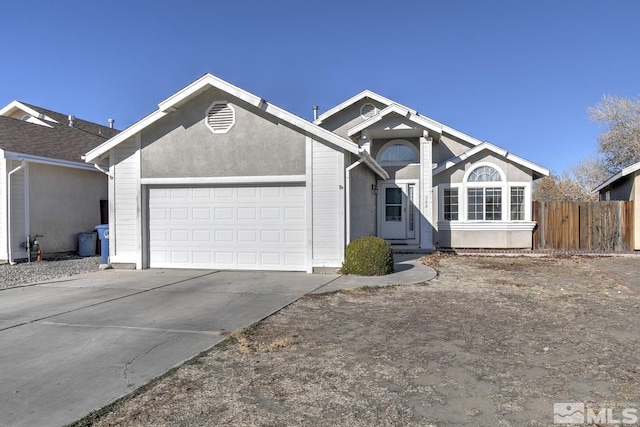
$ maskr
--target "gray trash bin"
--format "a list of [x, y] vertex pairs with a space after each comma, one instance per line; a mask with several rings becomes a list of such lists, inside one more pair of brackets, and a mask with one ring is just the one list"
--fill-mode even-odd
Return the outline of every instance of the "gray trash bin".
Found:
[[85, 257], [92, 256], [96, 256], [96, 249], [97, 233], [93, 232], [86, 232], [84, 233], [79, 233], [78, 238], [78, 251], [79, 255]]

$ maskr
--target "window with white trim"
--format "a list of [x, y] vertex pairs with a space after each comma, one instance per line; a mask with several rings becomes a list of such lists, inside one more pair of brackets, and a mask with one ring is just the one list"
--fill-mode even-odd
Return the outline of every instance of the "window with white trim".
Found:
[[216, 101], [208, 108], [206, 115], [206, 126], [214, 133], [227, 133], [235, 123], [235, 110], [227, 101]]
[[521, 221], [525, 220], [525, 187], [510, 187], [510, 213], [511, 211], [510, 219], [513, 221]]
[[444, 208], [444, 219], [451, 221], [457, 221], [458, 219], [459, 206], [458, 199], [458, 188], [446, 188], [443, 195], [444, 199], [443, 210]]
[[379, 159], [380, 162], [416, 162], [418, 161], [417, 157], [415, 153], [411, 148], [406, 145], [402, 144], [395, 144], [387, 147], [380, 156]]
[[470, 184], [467, 190], [467, 219], [471, 221], [498, 221], [502, 220], [502, 187], [495, 184], [502, 181], [499, 171], [491, 166], [483, 165], [472, 170], [467, 179], [467, 183]]

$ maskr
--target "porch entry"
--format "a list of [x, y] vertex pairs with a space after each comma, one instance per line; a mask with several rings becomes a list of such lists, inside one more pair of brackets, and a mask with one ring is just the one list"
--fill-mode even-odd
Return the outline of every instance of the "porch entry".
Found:
[[417, 243], [419, 233], [417, 233], [418, 223], [417, 206], [416, 208], [417, 198], [417, 182], [405, 183], [393, 182], [395, 183], [383, 183], [379, 185], [378, 203], [379, 207], [378, 213], [379, 236], [385, 239], [393, 241], [405, 241], [395, 243]]

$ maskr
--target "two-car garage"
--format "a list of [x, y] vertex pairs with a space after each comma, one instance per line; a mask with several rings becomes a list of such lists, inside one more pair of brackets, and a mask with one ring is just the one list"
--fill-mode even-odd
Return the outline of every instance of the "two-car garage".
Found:
[[305, 187], [301, 185], [284, 186], [212, 186], [190, 187], [172, 186], [148, 188], [149, 266], [153, 268], [183, 268], [285, 270], [306, 271], [306, 232]]

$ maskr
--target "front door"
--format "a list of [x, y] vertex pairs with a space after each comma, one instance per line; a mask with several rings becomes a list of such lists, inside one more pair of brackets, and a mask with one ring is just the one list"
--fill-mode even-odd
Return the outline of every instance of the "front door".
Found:
[[380, 229], [380, 237], [389, 240], [415, 240], [417, 219], [415, 203], [415, 193], [416, 185], [413, 183], [386, 183], [380, 185], [379, 197]]

